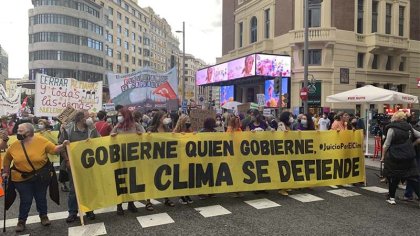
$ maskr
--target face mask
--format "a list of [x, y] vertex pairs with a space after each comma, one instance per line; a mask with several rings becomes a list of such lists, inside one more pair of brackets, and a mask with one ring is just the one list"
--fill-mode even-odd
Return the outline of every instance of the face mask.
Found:
[[289, 118], [289, 123], [292, 123], [290, 124], [294, 123], [294, 118], [292, 117]]
[[118, 118], [118, 123], [123, 123], [124, 121], [124, 117], [122, 116], [118, 116], [117, 120]]
[[163, 120], [163, 124], [166, 125], [170, 124], [172, 122], [171, 118], [164, 118]]
[[86, 118], [86, 123], [85, 121], [86, 125], [90, 126], [93, 125], [94, 122], [93, 122], [92, 118], [88, 118], [87, 120]]
[[186, 123], [185, 125], [188, 130], [191, 126], [191, 123]]
[[112, 123], [112, 119], [110, 118], [108, 118], [107, 121], [108, 123]]
[[18, 140], [22, 141], [23, 140], [26, 138], [26, 135], [21, 134], [17, 134], [16, 136]]
[[301, 122], [302, 126], [307, 127], [307, 120], [301, 120]]
[[216, 123], [217, 126], [220, 126], [221, 124], [220, 120], [219, 122], [218, 120]]
[[38, 125], [38, 127], [40, 130], [44, 130], [45, 128], [45, 126], [41, 124], [42, 125]]

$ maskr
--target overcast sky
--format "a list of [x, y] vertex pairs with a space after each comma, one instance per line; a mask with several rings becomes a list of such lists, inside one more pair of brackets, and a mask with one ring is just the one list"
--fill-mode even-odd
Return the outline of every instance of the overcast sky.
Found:
[[[217, 57], [221, 57], [222, 37], [221, 31], [222, 11], [221, 0], [139, 0], [141, 8], [149, 6], [153, 8], [155, 13], [165, 18], [172, 27], [172, 31], [182, 30], [182, 22], [186, 21], [186, 53], [192, 54], [210, 64], [214, 64]], [[21, 78], [28, 73], [28, 10], [33, 7], [30, 0], [0, 0], [0, 44], [7, 52], [9, 56], [9, 78]], [[180, 46], [182, 51], [182, 34], [179, 34]]]

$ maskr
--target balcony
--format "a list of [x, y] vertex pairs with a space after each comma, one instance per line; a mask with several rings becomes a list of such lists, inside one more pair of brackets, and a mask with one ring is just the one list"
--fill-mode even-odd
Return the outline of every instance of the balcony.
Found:
[[364, 43], [369, 47], [388, 49], [395, 50], [407, 50], [409, 46], [409, 42], [408, 38], [406, 38], [398, 36], [383, 34], [373, 33], [375, 34], [364, 35], [356, 34], [356, 41], [361, 42], [359, 43]]
[[234, 50], [230, 51], [229, 56], [231, 58], [235, 58], [249, 54], [253, 53], [260, 52], [272, 53], [273, 49], [273, 40], [271, 39], [263, 39], [265, 40], [255, 42], [255, 43], [250, 44]]
[[[336, 39], [336, 28], [310, 28], [309, 31], [309, 41], [314, 42], [324, 42], [335, 41]], [[301, 30], [296, 30], [290, 31], [291, 36], [294, 43], [303, 43], [304, 41], [304, 31], [303, 29]]]

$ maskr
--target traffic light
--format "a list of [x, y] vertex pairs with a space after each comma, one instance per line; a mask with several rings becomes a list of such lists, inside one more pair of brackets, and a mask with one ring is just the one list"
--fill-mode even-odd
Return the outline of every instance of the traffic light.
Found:
[[278, 77], [274, 79], [274, 92], [275, 94], [279, 94], [281, 89], [280, 86], [281, 86], [280, 82], [281, 83], [280, 77], [279, 79]]

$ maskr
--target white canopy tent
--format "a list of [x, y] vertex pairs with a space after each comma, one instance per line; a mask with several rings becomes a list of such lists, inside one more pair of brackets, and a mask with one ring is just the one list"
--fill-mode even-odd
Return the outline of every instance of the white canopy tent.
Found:
[[[372, 104], [384, 103], [391, 104], [406, 104], [419, 103], [418, 97], [416, 96], [390, 90], [380, 88], [370, 85], [366, 85], [366, 86], [359, 88], [336, 94], [327, 97], [326, 102], [333, 103], [344, 103], [367, 104], [365, 105]], [[366, 155], [368, 155], [368, 147], [369, 129], [369, 125], [368, 114], [366, 114]]]

